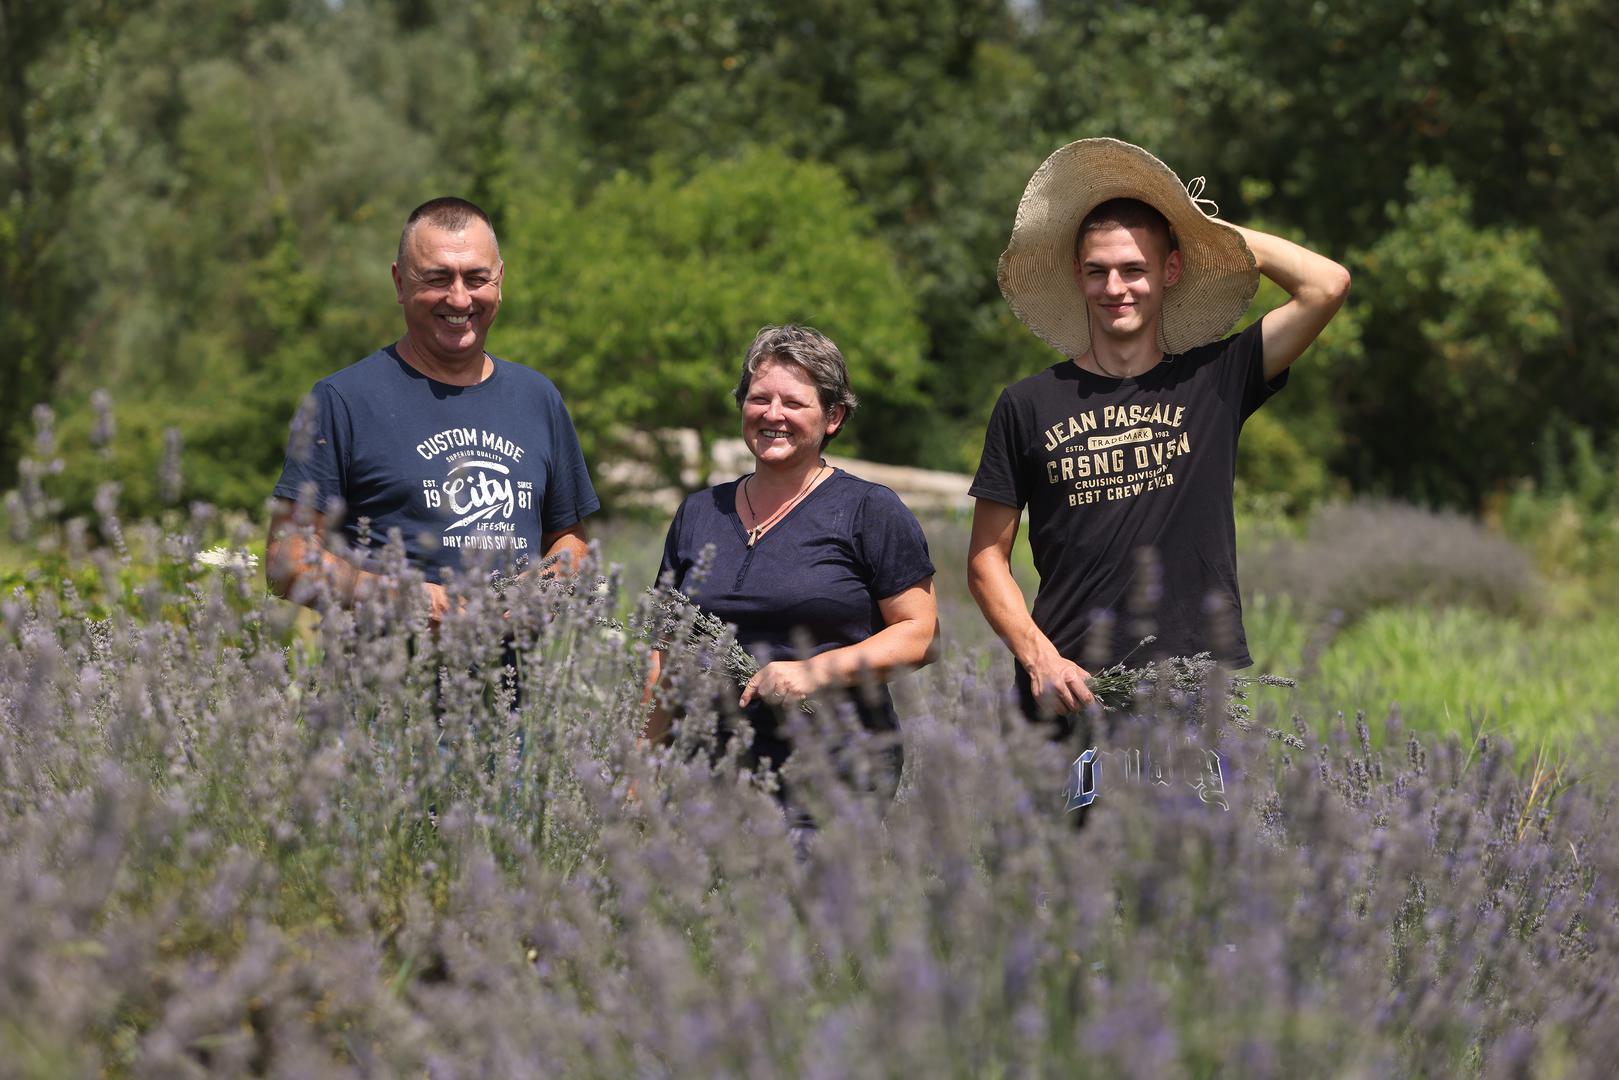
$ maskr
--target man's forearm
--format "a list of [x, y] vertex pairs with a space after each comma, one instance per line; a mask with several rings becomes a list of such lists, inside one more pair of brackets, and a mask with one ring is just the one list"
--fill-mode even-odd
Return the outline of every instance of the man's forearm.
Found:
[[547, 533], [542, 536], [542, 554], [537, 567], [525, 572], [547, 577], [561, 574], [566, 576], [577, 572], [589, 552], [588, 540], [582, 522], [555, 533]]
[[1024, 595], [1012, 574], [1008, 562], [994, 560], [992, 552], [986, 552], [969, 565], [968, 579], [969, 589], [985, 619], [1021, 664], [1029, 668], [1044, 651], [1055, 652], [1055, 647], [1034, 622], [1028, 611]]
[[329, 551], [319, 541], [289, 525], [280, 536], [273, 535], [267, 547], [266, 574], [271, 589], [277, 596], [313, 607], [321, 594], [345, 607], [352, 606], [356, 596], [376, 587], [381, 576], [366, 571]]
[[[266, 573], [271, 590], [275, 595], [318, 611], [330, 602], [351, 609], [359, 599], [382, 596], [389, 590], [399, 590], [401, 583], [384, 575], [365, 570], [327, 549], [317, 540], [305, 533], [273, 533], [266, 555]], [[449, 610], [449, 597], [443, 586], [433, 582], [421, 582], [417, 587], [422, 599], [428, 626], [435, 629]]]
[[1076, 663], [1063, 656], [1030, 616], [1004, 553], [997, 559], [994, 551], [977, 553], [969, 564], [969, 586], [986, 620], [1006, 644], [1029, 677], [1030, 688], [1036, 697], [1058, 711], [1073, 711], [1088, 706], [1094, 698], [1088, 684], [1089, 673]]
[[672, 715], [660, 699], [659, 690], [662, 681], [665, 653], [655, 648], [651, 653], [646, 683], [644, 687], [642, 701], [643, 707], [650, 707], [640, 740], [654, 744], [663, 740], [672, 728]]
[[1253, 253], [1259, 271], [1289, 293], [1289, 302], [1263, 316], [1264, 374], [1267, 379], [1275, 379], [1309, 347], [1344, 303], [1350, 288], [1349, 271], [1334, 261], [1274, 235], [1235, 226]]
[[1339, 264], [1328, 258], [1278, 236], [1239, 226], [1233, 226], [1243, 237], [1254, 256], [1258, 270], [1294, 297], [1299, 298], [1303, 292], [1306, 298], [1322, 302], [1338, 303], [1348, 288], [1348, 271]]

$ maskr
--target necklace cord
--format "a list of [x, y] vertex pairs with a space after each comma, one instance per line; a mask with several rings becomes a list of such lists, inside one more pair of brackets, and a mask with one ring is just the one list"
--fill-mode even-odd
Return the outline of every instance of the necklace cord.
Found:
[[806, 496], [827, 469], [824, 459], [815, 473], [800, 491], [766, 520], [761, 521], [751, 502], [749, 491], [749, 485], [754, 473], [744, 478], [741, 484], [742, 494], [750, 516], [756, 523], [753, 528], [747, 530], [747, 547], [752, 548], [765, 531], [781, 518]]

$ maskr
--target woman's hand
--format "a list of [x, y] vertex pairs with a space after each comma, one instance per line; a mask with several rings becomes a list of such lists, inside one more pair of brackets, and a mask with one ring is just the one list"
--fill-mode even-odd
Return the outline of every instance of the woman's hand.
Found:
[[808, 661], [775, 661], [766, 665], [753, 675], [744, 688], [738, 705], [745, 708], [756, 699], [781, 707], [795, 705], [821, 688], [822, 683]]

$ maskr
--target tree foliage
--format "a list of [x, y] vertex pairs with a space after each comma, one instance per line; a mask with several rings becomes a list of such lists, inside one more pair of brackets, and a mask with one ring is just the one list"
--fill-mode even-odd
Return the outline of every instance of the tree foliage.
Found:
[[61, 371], [82, 353], [75, 335], [74, 304], [66, 285], [82, 270], [71, 262], [63, 226], [71, 219], [80, 172], [95, 161], [98, 126], [84, 121], [80, 110], [96, 95], [101, 81], [100, 56], [103, 42], [120, 27], [114, 10], [89, 0], [44, 4], [0, 0], [0, 210], [0, 486], [9, 486], [26, 441], [32, 409], [55, 394]]
[[869, 219], [835, 172], [826, 166], [797, 162], [777, 151], [755, 150], [704, 167], [688, 177], [659, 165], [645, 178], [622, 172], [581, 201], [561, 187], [539, 184], [511, 195], [502, 256], [510, 267], [497, 344], [512, 357], [547, 372], [563, 386], [587, 448], [606, 447], [624, 430], [693, 427], [708, 436], [733, 434], [738, 420], [731, 395], [745, 348], [762, 324], [813, 324], [841, 345], [864, 408], [841, 445], [882, 451], [886, 437], [925, 404], [919, 392], [924, 336], [911, 295]]
[[[1354, 378], [1343, 380], [1345, 428], [1353, 432], [1357, 455], [1343, 464], [1351, 475], [1365, 483], [1404, 473], [1404, 488], [1447, 502], [1476, 503], [1492, 480], [1528, 473], [1537, 464], [1528, 447], [1546, 421], [1531, 398], [1562, 330], [1559, 294], [1538, 263], [1538, 240], [1531, 231], [1477, 227], [1472, 220], [1471, 199], [1446, 170], [1417, 167], [1410, 177], [1407, 202], [1387, 208], [1392, 228], [1356, 258], [1366, 306], [1381, 316], [1366, 327], [1366, 353]], [[1393, 357], [1405, 357], [1403, 366], [1389, 364]]]
[[[1172, 0], [1150, 8], [1056, 0], [790, 0], [494, 1], [469, 8], [437, 0], [280, 0], [0, 3], [0, 487], [9, 486], [34, 403], [52, 401], [70, 432], [95, 387], [113, 390], [126, 435], [144, 434], [147, 448], [119, 468], [150, 469], [169, 425], [185, 428], [189, 494], [252, 505], [275, 469], [287, 420], [310, 383], [398, 334], [386, 267], [401, 217], [422, 199], [452, 191], [485, 202], [501, 231], [514, 285], [495, 345], [552, 373], [589, 428], [683, 416], [708, 426], [746, 330], [788, 317], [821, 322], [856, 360], [871, 413], [857, 429], [865, 452], [892, 460], [971, 469], [997, 388], [1056, 359], [1007, 312], [994, 271], [1024, 182], [1045, 154], [1072, 138], [1109, 133], [1147, 146], [1187, 178], [1204, 174], [1226, 217], [1303, 237], [1356, 271], [1344, 336], [1319, 344], [1252, 434], [1244, 480], [1263, 489], [1324, 490], [1336, 483], [1469, 505], [1533, 470], [1523, 445], [1548, 427], [1601, 430], [1619, 405], [1619, 215], [1606, 191], [1619, 150], [1619, 23], [1598, 0], [1437, 0], [1405, 6], [1358, 0], [1302, 8], [1274, 0]], [[736, 170], [768, 162], [775, 181]], [[121, 476], [132, 500], [145, 482]]]

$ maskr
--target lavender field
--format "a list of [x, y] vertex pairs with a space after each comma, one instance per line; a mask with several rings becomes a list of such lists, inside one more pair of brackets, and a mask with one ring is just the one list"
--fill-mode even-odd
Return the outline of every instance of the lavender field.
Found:
[[[0, 1077], [927, 1077], [1603, 1077], [1619, 1075], [1619, 424], [1618, 7], [1610, 0], [1215, 2], [592, 0], [458, 4], [434, 0], [0, 0], [0, 1067]], [[923, 507], [943, 638], [937, 661], [895, 681], [905, 766], [892, 800], [865, 792], [873, 744], [832, 697], [791, 716], [800, 748], [788, 777], [748, 774], [717, 748], [725, 642], [649, 595], [669, 517], [639, 517], [622, 483], [697, 487], [740, 421], [732, 382], [761, 325], [810, 325], [838, 343], [860, 411], [840, 424], [836, 456], [962, 476], [976, 472], [1002, 391], [1068, 356], [1027, 328], [998, 273], [1034, 174], [1065, 143], [1106, 135], [1151, 151], [1209, 215], [1303, 245], [1354, 275], [1280, 393], [1245, 419], [1231, 483], [1249, 671], [1198, 664], [1112, 676], [1084, 829], [1069, 811], [1076, 754], [1029, 729], [1010, 701], [1011, 661], [967, 592], [965, 494]], [[480, 293], [477, 350], [541, 374], [562, 398], [603, 509], [586, 517], [594, 561], [567, 582], [464, 589], [440, 633], [428, 632], [415, 577], [393, 557], [394, 597], [323, 615], [268, 596], [263, 561], [273, 488], [306, 436], [310, 388], [387, 343], [415, 346], [409, 208], [441, 195], [476, 199], [501, 265], [461, 284]], [[539, 458], [559, 417], [492, 423], [523, 400], [509, 381], [447, 410]], [[652, 640], [669, 644], [675, 742], [641, 743]], [[1249, 244], [1262, 283], [1233, 331], [1315, 290]], [[788, 829], [780, 784], [804, 796], [819, 828]], [[1195, 480], [1224, 511], [1226, 476], [1203, 459]], [[1011, 568], [1031, 600], [1036, 577], [1025, 536]]]
[[[636, 575], [589, 569], [570, 585], [528, 585], [499, 602], [479, 589], [436, 638], [413, 632], [419, 613], [383, 604], [329, 616], [315, 629], [266, 593], [257, 567], [198, 562], [200, 540], [223, 527], [200, 509], [153, 526], [50, 533], [31, 576], [0, 601], [0, 1071], [8, 1075], [813, 1075], [1439, 1076], [1599, 1076], [1619, 1054], [1612, 985], [1619, 968], [1611, 791], [1602, 751], [1538, 771], [1493, 740], [1462, 742], [1358, 722], [1265, 687], [1236, 702], [1220, 674], [1197, 696], [1162, 685], [1110, 720], [1094, 816], [1077, 832], [1061, 811], [1068, 756], [1014, 719], [989, 642], [965, 640], [901, 687], [907, 773], [891, 807], [841, 782], [827, 745], [850, 739], [830, 701], [806, 718], [795, 774], [822, 827], [809, 847], [793, 847], [766, 778], [698, 753], [720, 679], [676, 626], [673, 694], [691, 711], [679, 744], [651, 752], [635, 745], [653, 609]], [[502, 635], [514, 635], [516, 688], [502, 672]]]

